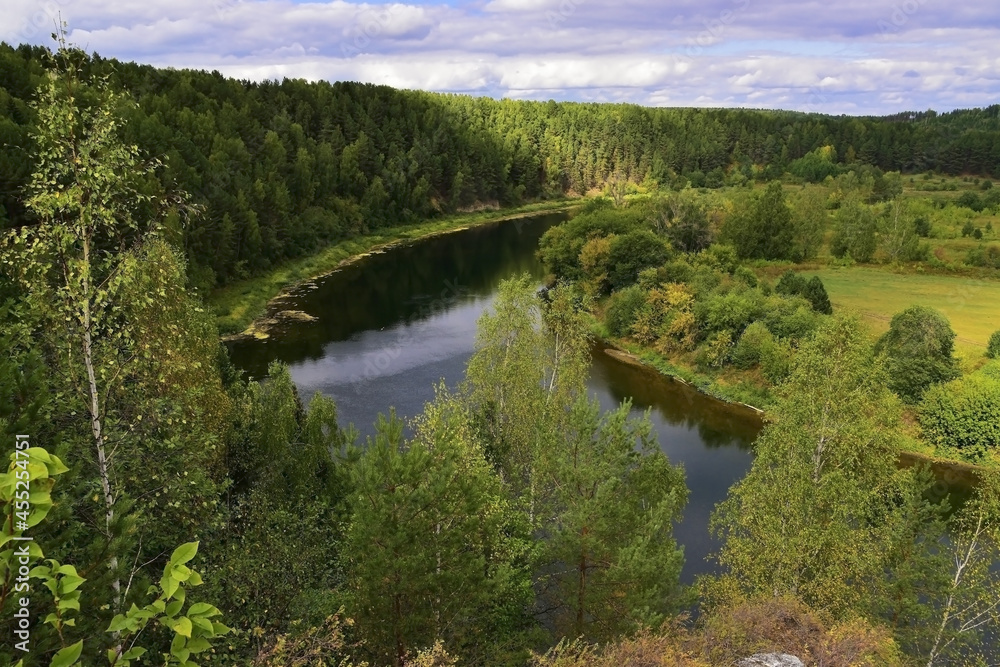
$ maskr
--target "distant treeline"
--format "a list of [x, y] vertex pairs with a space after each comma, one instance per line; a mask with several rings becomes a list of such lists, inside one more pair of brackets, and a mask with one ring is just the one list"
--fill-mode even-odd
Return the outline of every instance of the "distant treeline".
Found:
[[[129, 121], [126, 140], [164, 162], [157, 181], [147, 185], [154, 194], [189, 192], [202, 213], [176, 232], [187, 254], [192, 283], [209, 288], [258, 273], [279, 262], [306, 254], [329, 242], [386, 226], [414, 221], [488, 201], [505, 205], [603, 186], [609, 179], [679, 181], [707, 187], [781, 176], [792, 162], [828, 145], [836, 164], [866, 163], [885, 170], [1000, 175], [1000, 106], [938, 115], [932, 112], [868, 118], [753, 110], [645, 108], [631, 105], [511, 101], [401, 90], [368, 84], [286, 81], [257, 83], [227, 78], [216, 72], [176, 71], [94, 57], [86, 67], [130, 92], [138, 106], [122, 111]], [[45, 48], [0, 44], [0, 228], [29, 223], [19, 193], [30, 172], [32, 112], [30, 105], [50, 54]]]

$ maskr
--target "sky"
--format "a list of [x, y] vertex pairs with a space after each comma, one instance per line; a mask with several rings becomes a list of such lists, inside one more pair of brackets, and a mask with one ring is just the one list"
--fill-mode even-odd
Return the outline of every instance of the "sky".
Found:
[[317, 0], [3, 0], [0, 41], [49, 45], [57, 15], [67, 22], [71, 42], [103, 56], [167, 67], [214, 70], [242, 79], [354, 80], [415, 89], [521, 99], [631, 102], [649, 106], [752, 107], [857, 115], [978, 107], [1000, 102], [1000, 3], [995, 0], [626, 0], [445, 0], [378, 3]]

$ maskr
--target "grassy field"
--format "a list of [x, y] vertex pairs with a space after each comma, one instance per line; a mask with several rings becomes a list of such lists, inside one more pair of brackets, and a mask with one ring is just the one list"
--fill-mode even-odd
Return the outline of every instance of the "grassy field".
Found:
[[1000, 282], [960, 277], [894, 273], [888, 270], [863, 267], [827, 268], [813, 272], [821, 277], [835, 307], [857, 310], [872, 320], [876, 330], [886, 330], [893, 315], [911, 305], [924, 305], [938, 309], [949, 319], [959, 339], [958, 347], [973, 356], [981, 356], [992, 333], [1000, 328]]
[[288, 286], [330, 272], [344, 261], [364, 254], [384, 245], [448, 232], [531, 213], [560, 210], [572, 207], [578, 203], [570, 199], [529, 204], [521, 208], [454, 215], [422, 223], [379, 230], [378, 233], [349, 239], [330, 246], [316, 254], [283, 264], [260, 276], [226, 286], [212, 292], [206, 300], [215, 315], [220, 333], [229, 334], [245, 330], [253, 320], [264, 314], [269, 301]]

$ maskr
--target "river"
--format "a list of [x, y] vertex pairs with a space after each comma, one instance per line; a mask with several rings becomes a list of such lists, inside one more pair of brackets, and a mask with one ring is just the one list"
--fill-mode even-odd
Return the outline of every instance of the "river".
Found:
[[[289, 324], [274, 331], [270, 339], [238, 341], [231, 346], [234, 362], [255, 377], [262, 377], [272, 359], [286, 362], [303, 399], [318, 391], [335, 398], [342, 426], [352, 422], [364, 437], [371, 434], [376, 416], [393, 405], [400, 416], [413, 417], [433, 398], [435, 384], [444, 379], [451, 387], [463, 377], [465, 366], [473, 350], [477, 320], [491, 302], [501, 280], [525, 271], [541, 280], [544, 273], [534, 254], [543, 231], [567, 219], [567, 213], [558, 213], [487, 225], [388, 249], [347, 266], [297, 291], [280, 307], [304, 311], [318, 318], [317, 322]], [[685, 469], [691, 496], [675, 535], [686, 551], [682, 580], [690, 584], [697, 575], [713, 571], [707, 556], [716, 546], [707, 529], [709, 515], [731, 484], [746, 474], [751, 462], [751, 445], [762, 424], [752, 411], [737, 409], [651, 371], [620, 363], [595, 346], [589, 389], [607, 410], [630, 398], [636, 415], [648, 410], [662, 450]]]

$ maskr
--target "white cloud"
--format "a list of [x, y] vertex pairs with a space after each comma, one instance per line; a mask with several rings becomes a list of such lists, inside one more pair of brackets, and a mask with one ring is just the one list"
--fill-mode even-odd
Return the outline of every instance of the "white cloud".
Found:
[[71, 24], [71, 40], [102, 55], [166, 66], [213, 69], [244, 78], [354, 79], [403, 87], [527, 98], [631, 101], [645, 104], [777, 107], [836, 113], [884, 113], [933, 107], [941, 110], [996, 102], [1000, 86], [1000, 6], [989, 0], [969, 0], [959, 4], [928, 0], [842, 0], [834, 5], [818, 0], [761, 2], [757, 0], [677, 0], [667, 5], [658, 0], [492, 0], [468, 5], [276, 0], [5, 0], [5, 21], [0, 27], [0, 40], [45, 44], [59, 14]]

